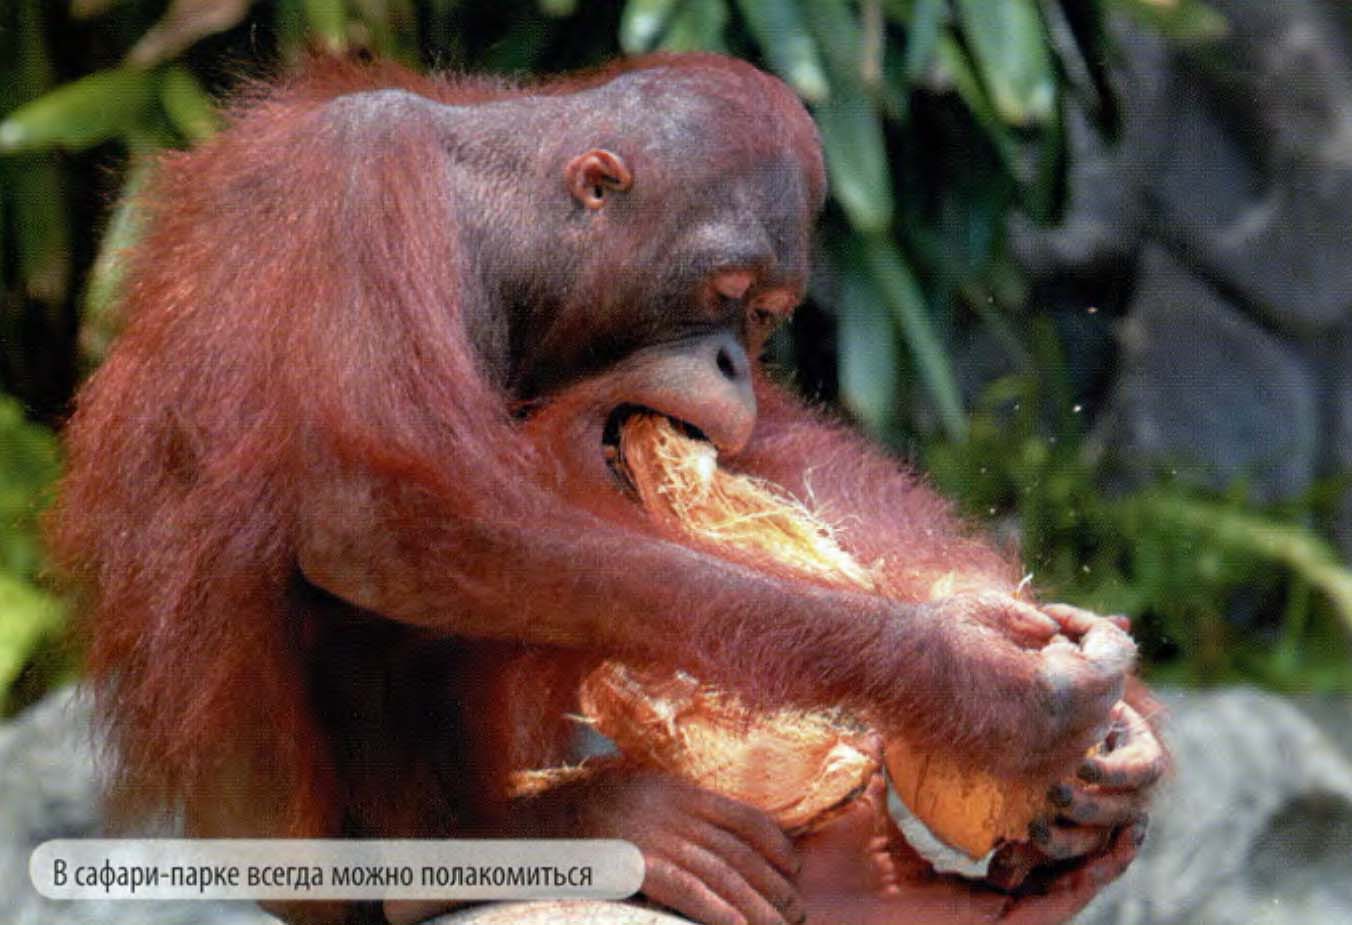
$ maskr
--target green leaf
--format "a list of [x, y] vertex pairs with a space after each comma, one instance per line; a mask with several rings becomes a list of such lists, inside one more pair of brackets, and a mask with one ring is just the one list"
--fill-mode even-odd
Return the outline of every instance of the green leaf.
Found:
[[538, 7], [544, 15], [556, 18], [566, 18], [575, 14], [578, 6], [577, 0], [538, 0]]
[[738, 0], [737, 5], [748, 28], [756, 39], [771, 69], [790, 84], [806, 101], [822, 102], [829, 96], [829, 86], [815, 40], [804, 22], [802, 11], [795, 0]]
[[874, 279], [855, 261], [843, 268], [839, 306], [838, 345], [839, 388], [842, 402], [871, 433], [878, 437], [885, 435], [895, 419], [900, 377], [895, 325]]
[[325, 49], [333, 53], [340, 53], [347, 50], [348, 44], [346, 4], [341, 0], [304, 0], [304, 13], [310, 32], [318, 39]]
[[[421, 47], [436, 47], [430, 40], [425, 43], [418, 8], [427, 5], [417, 0], [383, 0], [379, 3], [364, 2], [354, 8], [367, 28], [371, 47], [380, 55], [399, 62], [415, 70], [422, 69]], [[436, 13], [429, 9], [426, 15], [430, 21]]]
[[55, 635], [63, 625], [64, 614], [62, 606], [56, 598], [32, 585], [10, 575], [0, 573], [0, 707], [4, 706], [11, 688], [25, 666], [42, 643]]
[[71, 256], [64, 184], [60, 167], [49, 158], [25, 157], [17, 160], [6, 173], [7, 187], [5, 198], [13, 217], [13, 233], [18, 253], [18, 268], [26, 293], [57, 311], [66, 294], [70, 278]]
[[905, 52], [905, 72], [912, 84], [919, 82], [928, 69], [935, 53], [941, 30], [948, 17], [948, 6], [946, 0], [917, 0], [909, 24]]
[[1167, 524], [1180, 535], [1200, 535], [1213, 544], [1241, 555], [1261, 558], [1281, 564], [1325, 594], [1348, 629], [1352, 631], [1352, 571], [1342, 564], [1328, 543], [1305, 526], [1286, 523], [1221, 504], [1160, 491], [1142, 494], [1139, 499], [1128, 503], [1138, 508], [1138, 515], [1160, 531]]
[[1010, 175], [1025, 182], [1027, 172], [1016, 140], [1008, 127], [999, 118], [994, 107], [977, 77], [964, 50], [950, 33], [942, 34], [936, 49], [938, 62], [944, 76], [951, 81], [955, 90], [991, 141]]
[[1140, 22], [1157, 29], [1175, 42], [1190, 44], [1213, 41], [1227, 34], [1229, 27], [1228, 22], [1224, 16], [1200, 0], [1106, 0], [1110, 4]]
[[11, 0], [10, 5], [0, 4], [0, 61], [6, 62], [0, 82], [0, 111], [11, 110], [43, 93], [54, 83], [53, 69], [44, 40], [42, 5], [38, 0]]
[[854, 228], [864, 233], [882, 232], [888, 228], [892, 220], [893, 204], [889, 168], [881, 118], [874, 100], [862, 92], [857, 84], [839, 84], [830, 99], [813, 107], [820, 132], [833, 194], [844, 210]]
[[161, 81], [160, 90], [161, 104], [174, 127], [190, 142], [203, 141], [218, 131], [221, 123], [211, 98], [193, 75], [184, 66], [176, 65], [167, 69]]
[[863, 81], [861, 68], [863, 51], [860, 33], [860, 25], [845, 0], [809, 0], [803, 7], [806, 22], [824, 54], [830, 80], [833, 86], [841, 79], [851, 79], [858, 82]]
[[199, 41], [209, 36], [224, 32], [240, 24], [246, 17], [252, 0], [171, 0], [156, 23], [143, 33], [126, 55], [125, 62], [139, 67], [148, 68], [179, 57]]
[[0, 153], [38, 152], [61, 147], [78, 150], [90, 147], [115, 136], [130, 128], [145, 116], [154, 92], [154, 75], [150, 72], [124, 67], [101, 71], [61, 86], [21, 107], [0, 122]]
[[[11, 159], [0, 173], [0, 222], [7, 222], [17, 254], [17, 274], [26, 295], [46, 305], [52, 332], [65, 321], [60, 316], [70, 277], [71, 257], [64, 177], [60, 166], [50, 158], [29, 156]], [[10, 63], [0, 84], [0, 108], [13, 109], [46, 91], [53, 82], [53, 69], [44, 43], [41, 4], [33, 0], [19, 0], [0, 16], [0, 52]]]
[[659, 46], [662, 50], [675, 52], [698, 51], [725, 52], [726, 48], [724, 37], [729, 17], [729, 12], [725, 0], [684, 0], [672, 18]]
[[886, 18], [904, 27], [909, 27], [913, 17], [914, 9], [922, 0], [881, 0], [882, 10]]
[[864, 262], [898, 323], [915, 359], [920, 376], [935, 407], [944, 430], [950, 439], [960, 441], [966, 438], [967, 422], [949, 357], [932, 323], [923, 294], [904, 259], [889, 239], [875, 235], [862, 238], [862, 254]]
[[1053, 115], [1056, 96], [1056, 82], [1040, 16], [1033, 0], [957, 0], [956, 5], [963, 32], [971, 49], [985, 86], [1001, 119], [1011, 125], [1023, 127], [1043, 124]]
[[475, 66], [491, 71], [514, 72], [530, 71], [536, 68], [538, 60], [560, 27], [556, 20], [527, 17], [520, 17], [502, 38], [483, 51], [483, 57], [475, 62]]
[[886, 230], [892, 221], [893, 206], [890, 171], [881, 113], [875, 98], [866, 88], [863, 76], [864, 52], [859, 24], [843, 0], [816, 0], [806, 7], [808, 23], [814, 34], [821, 37], [831, 88], [830, 98], [813, 106], [821, 135], [832, 191], [855, 229], [866, 234]]
[[82, 358], [92, 363], [100, 361], [120, 327], [116, 307], [125, 273], [125, 256], [127, 251], [139, 239], [142, 229], [141, 215], [136, 207], [136, 197], [148, 178], [151, 169], [149, 157], [132, 155], [120, 196], [100, 242], [97, 256], [90, 270], [83, 300], [79, 339]]
[[48, 492], [58, 473], [58, 457], [55, 438], [49, 429], [26, 420], [18, 402], [0, 393], [0, 525], [0, 572], [27, 578], [36, 573], [40, 559], [37, 532], [37, 516], [48, 500]]
[[622, 11], [619, 28], [619, 40], [621, 48], [626, 54], [638, 54], [651, 50], [657, 43], [678, 5], [678, 0], [629, 0]]
[[1065, 153], [1065, 135], [1062, 120], [1063, 112], [1058, 102], [1055, 115], [1031, 141], [1021, 146], [1027, 154], [1028, 165], [1026, 169], [1031, 175], [1030, 182], [1021, 186], [1021, 202], [1025, 210], [1035, 221], [1049, 223], [1054, 222], [1064, 204], [1065, 191], [1063, 182], [1066, 170]]

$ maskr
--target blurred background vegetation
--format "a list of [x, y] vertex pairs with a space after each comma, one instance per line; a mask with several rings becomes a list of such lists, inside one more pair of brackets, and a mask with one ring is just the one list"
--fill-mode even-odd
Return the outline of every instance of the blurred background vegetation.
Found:
[[[312, 53], [391, 56], [419, 69], [493, 71], [528, 77], [654, 49], [719, 51], [747, 58], [783, 77], [806, 100], [821, 127], [833, 194], [820, 234], [819, 267], [809, 302], [771, 347], [772, 358], [811, 397], [838, 405], [880, 439], [916, 460], [971, 513], [1020, 543], [1037, 584], [1049, 594], [1134, 618], [1155, 677], [1195, 684], [1247, 679], [1280, 688], [1351, 687], [1352, 576], [1312, 525], [1346, 485], [1325, 485], [1297, 503], [1259, 509], [1239, 489], [1219, 496], [1162, 480], [1112, 489], [1113, 459], [1085, 449], [1107, 376], [1083, 365], [1006, 250], [1007, 219], [1017, 211], [1038, 222], [1054, 222], [1065, 204], [1068, 164], [1065, 111], [1072, 102], [1108, 142], [1120, 129], [1119, 105], [1106, 69], [1114, 53], [1104, 17], [1128, 16], [1180, 43], [1204, 42], [1226, 29], [1221, 16], [1194, 0], [629, 0], [6, 0], [0, 6], [0, 712], [13, 712], [71, 671], [62, 641], [63, 609], [44, 584], [37, 522], [60, 464], [54, 435], [80, 379], [96, 366], [118, 328], [119, 255], [138, 230], [127, 199], [160, 149], [189, 146], [219, 128], [218, 105], [240, 80], [276, 74]], [[965, 395], [955, 371], [955, 342], [973, 327], [987, 327], [1016, 372]], [[1256, 622], [1230, 616], [1238, 600], [1257, 600], [1270, 618]]]

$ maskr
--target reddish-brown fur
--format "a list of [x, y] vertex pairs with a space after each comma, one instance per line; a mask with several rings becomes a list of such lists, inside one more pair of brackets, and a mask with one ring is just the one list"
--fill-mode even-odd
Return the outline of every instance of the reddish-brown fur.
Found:
[[[508, 770], [562, 761], [577, 678], [598, 657], [669, 661], [766, 702], [853, 703], [917, 738], [939, 742], [1011, 771], [1062, 767], [1090, 738], [1121, 676], [1050, 675], [961, 607], [931, 611], [823, 588], [660, 538], [600, 466], [600, 424], [642, 369], [643, 345], [664, 340], [668, 303], [640, 317], [633, 307], [667, 278], [662, 255], [643, 250], [669, 223], [651, 214], [629, 229], [614, 218], [608, 248], [585, 261], [533, 267], [530, 284], [505, 301], [484, 279], [483, 250], [495, 229], [532, 223], [500, 202], [551, 203], [556, 174], [544, 170], [537, 199], [511, 200], [493, 184], [473, 205], [452, 193], [443, 139], [407, 98], [347, 97], [382, 86], [470, 108], [535, 95], [563, 102], [620, 74], [665, 67], [689, 83], [689, 100], [715, 95], [757, 124], [720, 140], [728, 172], [782, 153], [795, 167], [784, 210], [793, 233], [756, 265], [801, 292], [806, 232], [825, 183], [812, 126], [790, 93], [739, 62], [700, 56], [642, 61], [528, 91], [489, 81], [424, 79], [390, 67], [327, 66], [255, 96], [234, 110], [230, 129], [195, 151], [166, 158], [142, 201], [148, 233], [128, 258], [125, 335], [82, 393], [66, 436], [70, 460], [51, 534], [59, 563], [83, 594], [89, 673], [117, 751], [122, 807], [181, 809], [192, 832], [241, 835], [422, 834], [490, 830]], [[1012, 561], [966, 535], [943, 502], [894, 462], [756, 375], [760, 415], [749, 443], [727, 461], [814, 498], [862, 560], [883, 559], [903, 597], [922, 602], [935, 577], [954, 570], [1008, 592], [1019, 578]], [[640, 147], [630, 154], [636, 191], [661, 180], [682, 191], [681, 169]], [[509, 325], [500, 315], [545, 290], [558, 313]], [[455, 157], [478, 164], [480, 137], [455, 135]], [[510, 171], [535, 156], [525, 147], [502, 153]], [[735, 329], [754, 359], [763, 334]], [[578, 233], [569, 212], [558, 240]]]

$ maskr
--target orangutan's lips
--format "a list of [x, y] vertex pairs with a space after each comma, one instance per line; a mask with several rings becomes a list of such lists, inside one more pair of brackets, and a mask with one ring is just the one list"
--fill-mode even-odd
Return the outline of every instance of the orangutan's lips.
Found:
[[624, 460], [621, 445], [621, 433], [627, 421], [637, 414], [655, 415], [666, 418], [680, 432], [693, 439], [709, 442], [703, 431], [689, 422], [666, 415], [641, 405], [633, 404], [624, 404], [615, 408], [607, 418], [602, 437], [602, 449], [607, 466], [619, 482], [626, 494], [636, 497], [634, 484]]

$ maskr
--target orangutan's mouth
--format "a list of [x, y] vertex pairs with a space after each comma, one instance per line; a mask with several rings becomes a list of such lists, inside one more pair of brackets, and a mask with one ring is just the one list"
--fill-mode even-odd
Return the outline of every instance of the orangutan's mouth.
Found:
[[636, 497], [636, 490], [629, 470], [625, 463], [621, 438], [625, 424], [636, 415], [654, 415], [666, 418], [679, 432], [695, 440], [710, 442], [702, 430], [689, 422], [661, 413], [642, 405], [626, 403], [617, 407], [608, 415], [602, 434], [602, 451], [608, 468], [621, 485], [626, 494]]

